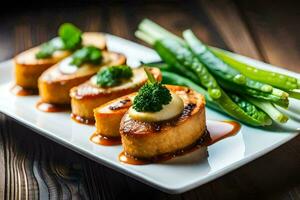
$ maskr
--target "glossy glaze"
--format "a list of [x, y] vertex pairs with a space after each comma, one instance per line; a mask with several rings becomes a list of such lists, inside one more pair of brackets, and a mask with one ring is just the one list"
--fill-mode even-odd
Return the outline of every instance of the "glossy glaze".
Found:
[[22, 87], [18, 85], [14, 85], [11, 89], [10, 91], [15, 95], [18, 96], [26, 96], [37, 95], [38, 93], [38, 89], [27, 89]]
[[240, 123], [239, 123], [235, 121], [211, 121], [207, 124], [207, 128], [210, 134], [210, 136], [211, 140], [206, 143], [207, 146], [211, 145], [215, 143], [228, 137], [236, 135], [239, 131], [241, 127]]
[[90, 118], [85, 118], [77, 115], [73, 113], [72, 112], [71, 117], [72, 119], [77, 122], [82, 124], [93, 125], [95, 124], [95, 120], [94, 118], [88, 119]]
[[39, 101], [36, 105], [36, 108], [41, 111], [46, 112], [63, 112], [69, 110], [70, 110], [70, 105], [60, 104], [62, 105], [57, 104], [53, 104], [44, 102], [43, 101]]
[[108, 137], [97, 134], [93, 134], [90, 138], [90, 141], [96, 144], [107, 146], [109, 146], [120, 145], [121, 143], [121, 138], [119, 137]]

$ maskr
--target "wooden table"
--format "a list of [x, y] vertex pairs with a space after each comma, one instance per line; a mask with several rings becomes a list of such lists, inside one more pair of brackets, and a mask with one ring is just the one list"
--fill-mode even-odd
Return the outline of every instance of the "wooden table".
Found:
[[[44, 8], [33, 4], [27, 5], [23, 3], [25, 9], [20, 8], [1, 9], [0, 18], [0, 60], [10, 59], [15, 54], [55, 36], [57, 28], [62, 22], [72, 22], [86, 31], [99, 31], [108, 32], [131, 40], [138, 41], [133, 34], [139, 21], [146, 17], [154, 20], [177, 34], [187, 28], [193, 29], [201, 39], [209, 44], [234, 51], [241, 54], [292, 70], [299, 72], [300, 54], [299, 3], [290, 1], [232, 1], [226, 0], [174, 1], [154, 2], [149, 0], [143, 3], [139, 1], [124, 3], [93, 2], [88, 4], [80, 3], [66, 3], [67, 7], [60, 3]], [[0, 113], [0, 199], [34, 199], [38, 198], [67, 199], [71, 198], [127, 199], [141, 198], [148, 199], [236, 199], [260, 197], [266, 199], [300, 199], [300, 136], [268, 154], [216, 180], [183, 194], [177, 195], [168, 195], [94, 162], [75, 153], [35, 133], [5, 116]]]

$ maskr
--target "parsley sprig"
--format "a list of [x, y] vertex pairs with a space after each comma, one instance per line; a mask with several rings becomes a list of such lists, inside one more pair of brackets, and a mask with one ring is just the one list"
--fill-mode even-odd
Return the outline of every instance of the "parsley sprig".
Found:
[[132, 69], [128, 66], [124, 65], [120, 65], [116, 66], [112, 66], [103, 68], [98, 72], [97, 77], [97, 85], [101, 86], [102, 87], [110, 87], [115, 86], [121, 84], [123, 80], [127, 80], [131, 78], [133, 75]]
[[58, 50], [64, 50], [73, 51], [81, 47], [82, 40], [81, 36], [82, 34], [81, 30], [72, 24], [70, 23], [63, 23], [59, 28], [58, 33], [59, 37], [53, 39], [41, 45], [40, 51], [36, 53], [36, 58], [39, 59], [49, 58], [52, 57], [53, 53]]
[[102, 60], [102, 52], [99, 48], [92, 46], [87, 46], [75, 51], [75, 52], [72, 56], [72, 60], [70, 64], [79, 67], [83, 64], [86, 63], [90, 63], [96, 65], [100, 64]]

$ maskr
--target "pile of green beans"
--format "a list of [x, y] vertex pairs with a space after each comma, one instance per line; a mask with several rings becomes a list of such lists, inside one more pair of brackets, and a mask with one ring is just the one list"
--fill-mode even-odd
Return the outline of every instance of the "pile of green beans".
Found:
[[206, 98], [207, 106], [219, 111], [227, 114], [240, 121], [253, 126], [264, 126], [272, 124], [272, 120], [281, 123], [285, 123], [289, 118], [277, 109], [275, 105], [287, 108], [289, 104], [289, 97], [300, 98], [300, 81], [293, 77], [282, 74], [259, 69], [236, 60], [228, 52], [216, 48], [208, 47], [195, 36], [191, 30], [187, 30], [183, 32], [183, 38], [176, 36], [152, 21], [145, 19], [140, 24], [136, 32], [136, 36], [149, 44], [154, 48], [161, 58], [163, 62], [159, 63], [149, 63], [150, 66], [158, 67], [162, 70], [163, 76], [163, 83], [170, 84], [187, 86], [203, 94]]

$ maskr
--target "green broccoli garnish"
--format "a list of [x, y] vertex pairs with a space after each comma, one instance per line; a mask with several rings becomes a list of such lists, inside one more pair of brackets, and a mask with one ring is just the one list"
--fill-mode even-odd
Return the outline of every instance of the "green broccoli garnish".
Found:
[[72, 59], [71, 64], [76, 66], [79, 67], [83, 64], [86, 63], [90, 63], [96, 65], [100, 64], [102, 60], [102, 52], [99, 48], [92, 46], [86, 46], [88, 47], [84, 47], [78, 50], [72, 55]]
[[151, 73], [145, 68], [144, 68], [148, 77], [148, 81], [139, 91], [133, 102], [133, 109], [134, 109], [139, 112], [157, 112], [163, 109], [163, 105], [167, 105], [172, 99], [172, 97], [170, 91], [163, 85], [159, 82], [157, 82]]
[[118, 66], [114, 66], [102, 68], [98, 73], [97, 76], [97, 84], [102, 87], [108, 87], [115, 86], [121, 84], [123, 80], [126, 80], [130, 79], [133, 75], [132, 69], [128, 66], [124, 65], [120, 65]]

